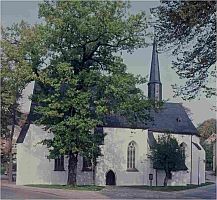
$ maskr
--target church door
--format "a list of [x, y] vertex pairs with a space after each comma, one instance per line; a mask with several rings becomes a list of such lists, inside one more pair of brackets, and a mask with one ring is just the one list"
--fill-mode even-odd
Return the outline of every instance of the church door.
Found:
[[111, 170], [107, 172], [106, 177], [106, 185], [116, 185], [116, 181], [114, 172]]

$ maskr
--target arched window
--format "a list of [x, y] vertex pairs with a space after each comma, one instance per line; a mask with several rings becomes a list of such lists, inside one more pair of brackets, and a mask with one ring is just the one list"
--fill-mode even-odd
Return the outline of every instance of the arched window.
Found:
[[83, 166], [82, 171], [91, 171], [92, 169], [92, 163], [90, 158], [83, 157]]
[[54, 171], [64, 171], [64, 156], [62, 155], [60, 156], [59, 157], [55, 159], [54, 166]]
[[181, 154], [183, 159], [185, 159], [186, 147], [187, 147], [186, 142], [185, 144], [184, 142], [180, 144], [181, 150]]
[[136, 146], [134, 141], [131, 141], [128, 146], [127, 155], [127, 168], [130, 169], [135, 169], [135, 158]]

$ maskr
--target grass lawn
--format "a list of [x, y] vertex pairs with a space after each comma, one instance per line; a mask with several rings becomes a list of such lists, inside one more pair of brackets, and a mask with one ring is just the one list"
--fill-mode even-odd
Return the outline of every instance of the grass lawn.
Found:
[[33, 187], [43, 188], [58, 189], [74, 190], [78, 190], [91, 191], [99, 191], [103, 189], [105, 187], [101, 186], [87, 185], [81, 186], [83, 185], [78, 186], [64, 185], [56, 185], [40, 184], [31, 184], [27, 185], [24, 186], [28, 186]]
[[[83, 185], [78, 186], [62, 185], [57, 185], [39, 184], [31, 184], [27, 185], [24, 186], [26, 186], [42, 188], [58, 189], [75, 190], [92, 191], [99, 191], [103, 189], [104, 188], [106, 187], [101, 186], [87, 185], [81, 186]], [[156, 191], [163, 191], [168, 192], [185, 190], [190, 189], [192, 189], [205, 186], [208, 185], [213, 184], [215, 183], [207, 182], [198, 186], [198, 185], [177, 186], [166, 186], [168, 187], [160, 186], [126, 186], [128, 187], [140, 189], [144, 189]], [[126, 187], [124, 186], [119, 186], [122, 187]]]
[[153, 187], [149, 186], [131, 186], [129, 187], [144, 189], [156, 191], [163, 191], [167, 192], [178, 191], [190, 189], [192, 189], [205, 186], [208, 185], [213, 184], [215, 184], [211, 182], [208, 182], [204, 183], [198, 186], [199, 185], [195, 185], [179, 186], [165, 186], [167, 187], [161, 186], [151, 186]]

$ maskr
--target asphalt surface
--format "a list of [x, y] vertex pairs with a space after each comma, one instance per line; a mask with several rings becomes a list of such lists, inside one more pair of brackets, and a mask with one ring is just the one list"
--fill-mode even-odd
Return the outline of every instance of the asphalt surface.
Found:
[[21, 186], [22, 187], [16, 186], [11, 187], [3, 184], [1, 188], [1, 199], [216, 199], [216, 186], [215, 184], [199, 188], [182, 191], [172, 192], [164, 192], [154, 191], [124, 187], [107, 187], [103, 190], [99, 192], [87, 191], [71, 191], [51, 189], [33, 188]]
[[216, 184], [206, 186], [194, 189], [190, 189], [181, 191], [165, 192], [157, 191], [153, 191], [135, 188], [127, 187], [116, 187], [106, 188], [100, 192], [104, 195], [112, 199], [216, 199]]
[[[15, 183], [9, 184], [6, 176], [1, 176], [1, 199], [208, 199], [216, 199], [216, 184], [201, 187], [193, 189], [183, 190], [185, 191], [167, 192], [153, 191], [136, 188], [131, 187], [127, 187], [109, 186], [102, 190], [98, 192], [92, 191], [83, 191], [69, 190], [53, 189], [39, 188], [23, 186], [16, 186]], [[208, 173], [207, 174], [207, 181], [216, 183], [216, 177]]]
[[61, 197], [53, 194], [51, 193], [36, 192], [32, 191], [27, 191], [22, 189], [18, 189], [2, 186], [1, 189], [1, 199], [61, 199]]
[[202, 199], [216, 199], [216, 184], [208, 186], [207, 186], [203, 188], [203, 187], [198, 190], [194, 190], [194, 192], [189, 191], [185, 191], [187, 192], [183, 195], [182, 196], [183, 198], [187, 198]]
[[109, 198], [105, 196], [99, 192], [91, 191], [85, 191], [71, 190], [55, 189], [41, 188], [25, 186], [18, 186], [14, 184], [10, 184], [5, 181], [2, 181], [1, 190], [1, 199], [105, 199]]

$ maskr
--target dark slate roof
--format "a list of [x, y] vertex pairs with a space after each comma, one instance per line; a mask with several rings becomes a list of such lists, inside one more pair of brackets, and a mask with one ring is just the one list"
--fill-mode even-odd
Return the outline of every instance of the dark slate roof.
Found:
[[[165, 133], [186, 134], [193, 135], [198, 135], [199, 137], [197, 130], [189, 118], [182, 104], [176, 103], [165, 103], [163, 107], [157, 111], [151, 111], [150, 115], [151, 115], [152, 120], [150, 121], [146, 121], [142, 123], [136, 123], [133, 125], [127, 121], [127, 119], [123, 117], [116, 115], [109, 115], [105, 116], [104, 120], [104, 124], [103, 127], [124, 128], [143, 129], [147, 129], [150, 131], [160, 132]], [[33, 105], [32, 103], [30, 114], [28, 118], [29, 122], [24, 125], [19, 136], [17, 140], [17, 143], [21, 143], [23, 142], [28, 130], [32, 117]]]
[[24, 140], [28, 131], [30, 124], [31, 123], [25, 123], [21, 130], [21, 131], [17, 139], [16, 143], [23, 143]]
[[152, 131], [169, 133], [186, 134], [198, 135], [197, 129], [195, 127], [189, 118], [182, 104], [176, 103], [165, 103], [163, 107], [158, 111], [151, 111], [151, 116], [153, 120], [151, 121], [147, 121], [143, 123], [138, 123], [135, 125], [130, 125], [125, 118], [118, 116], [114, 115], [105, 117], [104, 123], [106, 127], [128, 128], [143, 129], [147, 129]]
[[192, 142], [197, 149], [200, 150], [201, 150], [201, 148], [197, 143], [193, 142]]
[[31, 120], [30, 120], [33, 115], [33, 103], [31, 103], [30, 112], [28, 115], [25, 123], [22, 127], [18, 138], [17, 139], [16, 143], [23, 143], [24, 140], [28, 131], [29, 127], [31, 123]]
[[25, 123], [21, 129], [21, 131], [18, 138], [17, 139], [16, 143], [23, 143], [24, 140], [28, 131], [30, 124], [33, 123], [35, 116], [33, 113], [33, 112], [35, 105], [33, 102], [31, 102], [30, 111], [28, 115]]
[[149, 83], [160, 83], [160, 78], [159, 63], [158, 57], [157, 46], [155, 39], [154, 38], [153, 47], [152, 56], [151, 67], [150, 74]]
[[179, 133], [196, 134], [197, 136], [198, 132], [192, 122], [189, 118], [182, 104], [178, 103], [165, 103], [161, 111], [157, 112], [152, 112], [153, 117], [154, 119], [155, 120], [149, 123], [149, 129], [154, 131], [165, 132]]

